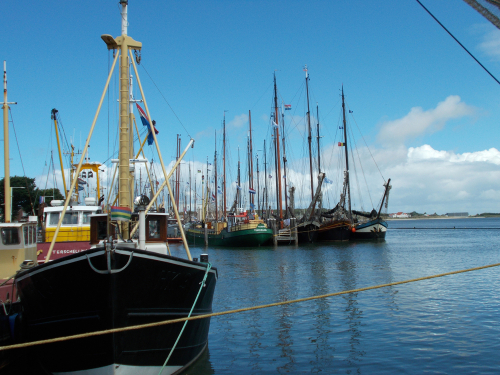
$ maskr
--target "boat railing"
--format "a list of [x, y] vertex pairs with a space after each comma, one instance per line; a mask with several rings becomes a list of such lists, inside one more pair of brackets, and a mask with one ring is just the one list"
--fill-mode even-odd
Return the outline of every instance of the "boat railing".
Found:
[[265, 224], [263, 220], [248, 220], [248, 222], [240, 223], [228, 227], [228, 231], [231, 232], [236, 231], [253, 229], [257, 228], [260, 224]]

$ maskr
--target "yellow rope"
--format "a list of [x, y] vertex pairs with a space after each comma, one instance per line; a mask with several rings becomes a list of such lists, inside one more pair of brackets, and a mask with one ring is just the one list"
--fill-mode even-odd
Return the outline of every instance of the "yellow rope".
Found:
[[38, 345], [47, 344], [101, 335], [113, 333], [117, 333], [132, 330], [155, 327], [163, 325], [176, 323], [225, 315], [256, 310], [266, 308], [296, 303], [336, 296], [363, 291], [378, 289], [386, 287], [399, 285], [457, 274], [500, 266], [500, 263], [494, 264], [456, 271], [449, 272], [440, 274], [412, 279], [396, 282], [338, 292], [315, 296], [286, 301], [251, 307], [238, 309], [215, 313], [207, 314], [187, 318], [182, 318], [132, 326], [92, 332], [57, 338], [36, 341], [0, 347], [0, 351], [12, 349], [23, 348]]

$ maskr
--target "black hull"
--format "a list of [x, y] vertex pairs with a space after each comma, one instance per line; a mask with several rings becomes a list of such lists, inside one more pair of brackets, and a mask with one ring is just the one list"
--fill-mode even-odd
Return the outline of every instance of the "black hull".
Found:
[[300, 244], [309, 243], [313, 243], [317, 242], [318, 238], [318, 232], [319, 226], [312, 223], [308, 223], [310, 224], [299, 224], [297, 227], [298, 243]]
[[385, 230], [384, 232], [371, 232], [367, 233], [363, 232], [355, 232], [351, 234], [351, 240], [384, 240], [386, 235], [386, 234]]
[[322, 224], [318, 232], [318, 242], [343, 241], [348, 241], [351, 237], [351, 233], [352, 233], [349, 222], [344, 221], [338, 222], [332, 221], [334, 222], [329, 222]]
[[[206, 271], [206, 264], [135, 249], [119, 248], [111, 254], [111, 269], [122, 270], [116, 273], [99, 273], [98, 270], [106, 272], [108, 267], [106, 252], [102, 249], [89, 250], [41, 265], [19, 275], [16, 281], [23, 306], [21, 336], [24, 342], [168, 320], [187, 316], [195, 300]], [[118, 368], [132, 366], [128, 370], [140, 372], [149, 368], [160, 368], [168, 356], [182, 328], [183, 323], [175, 323], [148, 328], [84, 338], [36, 347], [36, 355], [43, 366], [50, 372], [70, 373], [76, 371], [108, 368], [112, 375]], [[189, 321], [169, 361], [165, 373], [171, 373], [187, 366], [202, 353], [207, 344], [210, 318]], [[207, 277], [206, 285], [202, 290], [191, 316], [211, 313], [213, 295], [218, 273], [212, 268]]]

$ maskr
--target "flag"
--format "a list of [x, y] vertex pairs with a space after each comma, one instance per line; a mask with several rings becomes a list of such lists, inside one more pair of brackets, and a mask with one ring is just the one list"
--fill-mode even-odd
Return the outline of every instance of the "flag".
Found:
[[324, 182], [329, 184], [333, 183], [333, 181], [327, 178], [324, 178]]
[[345, 146], [345, 143], [343, 142], [338, 142], [338, 146]]
[[199, 169], [196, 171], [199, 173], [203, 172]]
[[131, 216], [131, 209], [126, 207], [111, 206], [111, 220], [114, 221], [129, 221]]
[[291, 110], [291, 106], [289, 103], [288, 105], [286, 104], [284, 106], [286, 111], [287, 110]]
[[349, 113], [353, 113], [353, 111], [351, 110], [349, 110]]
[[215, 202], [215, 196], [212, 192], [212, 202]]
[[271, 174], [267, 177], [272, 178], [272, 175]]
[[202, 180], [204, 180], [204, 175], [202, 175]]
[[255, 208], [255, 205], [252, 203], [250, 203], [250, 208], [253, 209]]
[[241, 186], [237, 185], [236, 188], [237, 186], [237, 190], [241, 190], [242, 189]]
[[217, 190], [219, 194], [223, 194], [222, 193], [221, 189], [219, 189]]
[[208, 163], [208, 165], [213, 165], [210, 163]]
[[78, 184], [85, 185], [86, 183], [86, 181], [80, 178], [78, 178]]
[[39, 204], [45, 203], [45, 196], [40, 196], [39, 199]]
[[[148, 136], [148, 145], [152, 145], [154, 141], [154, 139], [153, 135], [151, 131], [149, 119], [148, 119], [146, 114], [140, 106], [136, 103], [137, 109], [138, 109], [143, 126], [147, 126], [149, 131]], [[156, 135], [160, 132], [154, 127], [154, 123], [153, 125], [153, 127]]]
[[283, 175], [283, 178], [286, 179], [286, 175]]
[[339, 129], [343, 129], [343, 126], [339, 126]]
[[189, 185], [189, 182], [186, 182], [187, 185]]
[[251, 194], [255, 194], [256, 193], [255, 190], [256, 189], [250, 188], [249, 189], [249, 193]]
[[84, 190], [84, 187], [79, 185], [78, 187], [78, 191], [80, 191]]
[[278, 127], [277, 123], [273, 121], [273, 124], [274, 128], [278, 128]]

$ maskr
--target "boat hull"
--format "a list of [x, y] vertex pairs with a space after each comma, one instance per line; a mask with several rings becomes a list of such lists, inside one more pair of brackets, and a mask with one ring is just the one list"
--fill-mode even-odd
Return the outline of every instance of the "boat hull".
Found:
[[[71, 241], [55, 242], [53, 250], [51, 256], [51, 260], [59, 259], [68, 255], [73, 254], [79, 253], [86, 250], [90, 247], [90, 242], [88, 239], [83, 241]], [[49, 242], [42, 242], [37, 244], [37, 259], [39, 264], [44, 263], [50, 247], [51, 243]]]
[[385, 239], [387, 228], [388, 227], [387, 222], [381, 219], [375, 219], [364, 223], [363, 223], [355, 227], [355, 231], [351, 235], [351, 239], [356, 240], [381, 240]]
[[318, 242], [342, 241], [346, 241], [350, 240], [352, 232], [351, 230], [350, 221], [341, 220], [339, 221], [330, 221], [322, 224], [318, 231]]
[[[206, 264], [135, 249], [118, 248], [108, 256], [108, 252], [101, 248], [89, 250], [47, 263], [20, 274], [16, 281], [23, 306], [21, 336], [23, 341], [31, 341], [144, 324], [186, 317], [194, 302], [207, 268]], [[84, 370], [86, 374], [150, 373], [158, 372], [168, 356], [181, 330], [183, 322], [84, 338], [37, 346], [36, 354], [43, 367], [53, 373], [73, 373]], [[203, 318], [188, 323], [167, 365], [166, 373], [173, 373], [187, 366], [202, 353], [207, 344], [210, 318]], [[213, 268], [208, 274], [205, 287], [201, 291], [192, 316], [212, 313], [212, 300], [218, 272]], [[108, 263], [112, 270], [121, 270], [115, 273], [108, 273]]]
[[313, 223], [303, 223], [305, 224], [301, 224], [297, 225], [297, 232], [298, 240], [299, 244], [310, 243], [312, 243], [317, 242], [318, 238], [318, 233], [319, 227], [320, 226]]
[[[208, 233], [208, 246], [252, 247], [258, 247], [268, 243], [272, 240], [273, 234], [272, 229], [264, 227], [258, 227], [250, 229], [233, 231], [228, 231], [226, 227], [218, 233]], [[203, 230], [193, 229], [189, 229], [185, 232], [189, 245], [205, 245], [205, 234]]]

